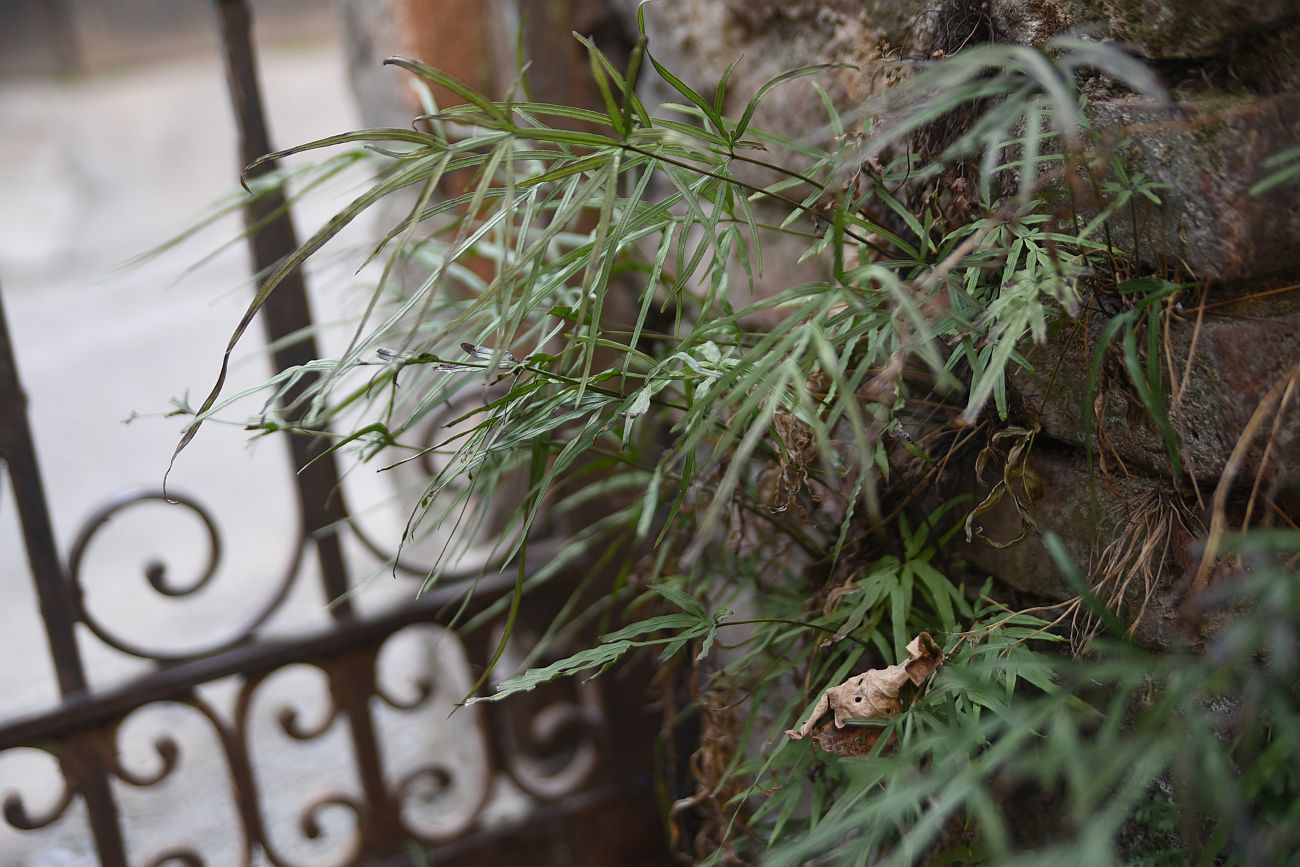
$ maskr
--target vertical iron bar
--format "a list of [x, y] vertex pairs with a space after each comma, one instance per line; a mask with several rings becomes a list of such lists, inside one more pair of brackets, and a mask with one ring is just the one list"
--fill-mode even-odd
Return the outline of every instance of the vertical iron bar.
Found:
[[[85, 691], [88, 683], [76, 639], [77, 603], [69, 594], [69, 586], [56, 544], [32, 434], [26, 411], [27, 401], [19, 377], [3, 304], [0, 296], [0, 458], [5, 464], [15, 498], [30, 572], [35, 583], [40, 610], [60, 692], [64, 697]], [[108, 765], [99, 735], [92, 733], [63, 744], [57, 753], [64, 777], [84, 798], [100, 864], [104, 867], [123, 867], [126, 863], [125, 847], [116, 801], [110, 785]]]
[[389, 793], [371, 712], [371, 698], [376, 694], [377, 647], [374, 653], [347, 654], [332, 660], [327, 669], [330, 690], [335, 703], [349, 718], [350, 732], [357, 761], [358, 780], [364, 793], [367, 807], [366, 823], [363, 827], [363, 852], [369, 855], [381, 855], [400, 849], [405, 841], [401, 823], [399, 802]]
[[[332, 672], [330, 680], [338, 706], [348, 719], [358, 775], [368, 807], [362, 845], [366, 853], [382, 853], [400, 845], [401, 830], [397, 804], [388, 792], [370, 707], [374, 686], [374, 660], [338, 663], [349, 671], [343, 678]], [[346, 595], [348, 581], [338, 534], [328, 529], [347, 518], [335, 456], [320, 454], [326, 445], [301, 437], [289, 437], [298, 497], [306, 532], [314, 535], [326, 594], [335, 603], [330, 609], [335, 618], [350, 622], [356, 616]], [[230, 90], [239, 131], [241, 160], [245, 166], [272, 150], [265, 122], [251, 33], [251, 17], [245, 0], [217, 0]], [[312, 317], [300, 269], [289, 275], [268, 298], [261, 314], [269, 341], [275, 342], [311, 326]], [[287, 209], [282, 217], [250, 234], [249, 238], [255, 271], [262, 272], [295, 251], [299, 245]], [[318, 354], [314, 338], [307, 336], [277, 350], [273, 356], [277, 371], [314, 361]], [[251, 227], [285, 204], [283, 195], [277, 191], [244, 208], [245, 225]], [[284, 398], [282, 405], [290, 408], [313, 378], [305, 377]], [[275, 170], [276, 161], [267, 161], [253, 174], [258, 175]]]
[[[334, 455], [319, 456], [327, 444], [302, 437], [288, 437], [296, 482], [295, 486], [305, 530], [314, 540], [320, 562], [323, 585], [334, 617], [347, 620], [354, 614], [347, 596], [348, 579], [338, 534], [330, 528], [347, 517]], [[238, 129], [241, 167], [272, 151], [264, 116], [258, 73], [251, 38], [251, 16], [244, 0], [217, 0], [228, 81]], [[266, 301], [260, 315], [268, 341], [274, 344], [311, 326], [313, 321], [301, 269], [288, 275]], [[261, 274], [298, 249], [298, 242], [291, 216], [286, 209], [282, 216], [248, 235], [254, 271]], [[315, 360], [319, 354], [314, 337], [307, 335], [275, 350], [273, 357], [277, 373]], [[285, 204], [282, 191], [276, 191], [248, 204], [244, 210], [244, 223], [250, 229]], [[282, 398], [282, 406], [291, 407], [315, 378], [308, 374]], [[253, 178], [276, 170], [277, 162], [268, 160], [252, 173]], [[300, 416], [302, 411], [290, 411], [291, 417]]]
[[65, 696], [86, 690], [86, 679], [76, 640], [74, 627], [77, 619], [75, 602], [68, 595], [68, 585], [55, 541], [41, 475], [26, 411], [27, 401], [18, 376], [16, 359], [8, 329], [3, 303], [0, 298], [0, 409], [0, 456], [6, 463], [15, 495], [30, 572], [35, 582], [40, 609], [60, 691]]

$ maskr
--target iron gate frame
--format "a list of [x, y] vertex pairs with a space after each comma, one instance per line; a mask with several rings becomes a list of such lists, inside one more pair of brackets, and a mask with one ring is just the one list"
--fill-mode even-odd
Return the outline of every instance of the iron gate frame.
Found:
[[[662, 863], [662, 839], [644, 752], [625, 748], [627, 743], [649, 744], [653, 727], [642, 709], [637, 678], [595, 701], [564, 703], [558, 733], [541, 743], [517, 710], [537, 711], [546, 698], [537, 696], [528, 705], [487, 703], [476, 717], [491, 779], [502, 773], [541, 803], [522, 824], [498, 830], [481, 828], [477, 811], [455, 837], [423, 835], [402, 818], [402, 805], [416, 779], [447, 780], [437, 761], [408, 770], [393, 783], [383, 764], [372, 711], [378, 702], [409, 710], [428, 698], [428, 689], [407, 703], [386, 694], [377, 681], [376, 658], [389, 637], [417, 623], [447, 626], [470, 581], [477, 585], [467, 610], [478, 613], [515, 589], [516, 574], [467, 575], [377, 616], [362, 616], [353, 606], [340, 532], [349, 525], [337, 461], [320, 440], [287, 436], [301, 529], [293, 567], [267, 608], [233, 637], [200, 651], [171, 655], [133, 646], [99, 625], [84, 603], [80, 575], [81, 560], [94, 534], [121, 510], [165, 497], [159, 489], [127, 492], [90, 516], [73, 543], [66, 566], [57, 545], [3, 304], [0, 296], [0, 462], [14, 493], [23, 541], [60, 695], [57, 706], [25, 717], [0, 721], [0, 754], [19, 747], [43, 750], [58, 760], [64, 789], [53, 806], [37, 815], [14, 793], [3, 804], [4, 819], [21, 831], [54, 825], [78, 797], [83, 802], [99, 863], [108, 867], [128, 864], [127, 839], [113, 781], [146, 788], [167, 779], [176, 766], [182, 747], [166, 735], [155, 741], [162, 767], [145, 775], [125, 768], [118, 755], [118, 728], [133, 712], [166, 701], [190, 706], [209, 720], [221, 742], [247, 864], [260, 852], [274, 865], [290, 864], [269, 839], [250, 747], [248, 726], [252, 696], [269, 676], [290, 665], [313, 665], [328, 677], [331, 703], [324, 723], [309, 732], [283, 717], [279, 723], [288, 736], [309, 741], [343, 720], [349, 733], [360, 799], [337, 791], [307, 806], [300, 819], [307, 834], [324, 806], [344, 806], [356, 813], [356, 843], [347, 863], [401, 864], [411, 842], [430, 850], [438, 863], [539, 863], [537, 856], [575, 864]], [[270, 151], [246, 0], [213, 0], [219, 19], [227, 78], [239, 134], [239, 164], [244, 167]], [[318, 357], [306, 287], [299, 271], [290, 274], [268, 298], [260, 315], [277, 373], [302, 366]], [[259, 626], [283, 603], [307, 545], [314, 548], [331, 621], [328, 627], [285, 639], [259, 638]], [[516, 772], [519, 755], [569, 749], [577, 737], [594, 744], [598, 758], [593, 773], [577, 790], [556, 797], [531, 786]], [[252, 200], [244, 210], [253, 270], [261, 274], [298, 247], [296, 233], [282, 192], [276, 191]], [[78, 628], [127, 653], [154, 661], [155, 670], [106, 689], [91, 688], [79, 643]], [[199, 502], [171, 493], [170, 498], [200, 517], [213, 545], [208, 567], [195, 583], [174, 586], [160, 567], [146, 569], [147, 581], [158, 594], [185, 596], [204, 586], [220, 562], [217, 524]], [[242, 679], [231, 720], [224, 720], [200, 693], [198, 687], [228, 678]], [[205, 864], [203, 853], [185, 845], [150, 854], [145, 863]], [[468, 659], [491, 659], [490, 630], [481, 628], [464, 639]], [[310, 381], [310, 374], [280, 398], [288, 413]], [[254, 176], [276, 171], [274, 160], [257, 167]]]

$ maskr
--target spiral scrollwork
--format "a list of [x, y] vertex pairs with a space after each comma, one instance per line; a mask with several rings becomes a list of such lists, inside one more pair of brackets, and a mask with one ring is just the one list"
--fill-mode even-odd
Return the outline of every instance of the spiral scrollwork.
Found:
[[93, 513], [78, 532], [70, 552], [68, 578], [80, 619], [104, 643], [125, 654], [161, 662], [179, 662], [211, 655], [249, 640], [257, 630], [285, 601], [301, 564], [305, 541], [302, 532], [296, 533], [288, 567], [276, 583], [269, 597], [253, 615], [223, 637], [194, 649], [178, 650], [150, 647], [122, 636], [99, 618], [86, 604], [84, 590], [85, 565], [92, 544], [112, 520], [128, 510], [150, 503], [167, 503], [182, 509], [198, 521], [206, 540], [204, 560], [189, 580], [177, 580], [169, 564], [158, 558], [150, 558], [143, 566], [143, 577], [150, 588], [161, 596], [178, 600], [191, 596], [211, 585], [221, 563], [223, 548], [221, 533], [210, 511], [195, 499], [172, 491], [165, 494], [160, 490], [145, 489], [123, 493]]
[[[292, 867], [298, 863], [323, 864], [352, 864], [362, 851], [369, 808], [364, 801], [344, 792], [333, 791], [307, 804], [298, 814], [296, 824], [302, 840], [334, 842], [331, 824], [323, 818], [325, 813], [342, 810], [352, 817], [352, 830], [342, 848], [323, 855], [304, 856], [297, 861], [265, 832], [260, 811], [256, 819], [262, 831], [259, 840], [268, 860], [277, 867]], [[234, 714], [236, 731], [240, 733], [244, 761], [248, 762], [247, 786], [258, 786], [251, 749], [256, 741], [252, 736], [255, 699], [267, 681], [291, 669], [305, 670], [323, 678], [328, 683], [333, 675], [327, 670], [308, 663], [297, 663], [247, 680], [238, 694]], [[325, 737], [342, 715], [335, 693], [328, 688], [322, 691], [324, 705], [319, 714], [313, 710], [309, 722], [303, 722], [306, 714], [282, 697], [282, 692], [275, 693], [281, 701], [274, 716], [277, 727], [293, 740], [308, 742]], [[293, 840], [286, 848], [295, 850], [302, 842]]]
[[467, 667], [459, 637], [440, 627], [426, 623], [413, 625], [387, 636], [374, 657], [373, 695], [398, 714], [376, 713], [378, 731], [389, 731], [389, 740], [394, 740], [399, 725], [405, 739], [414, 734], [446, 758], [428, 762], [426, 751], [387, 751], [385, 762], [392, 802], [404, 833], [430, 846], [465, 835], [475, 827], [495, 791], [480, 714], [474, 709], [467, 710], [448, 725], [444, 721], [451, 703], [439, 704], [435, 683], [445, 678], [456, 685]]
[[[302, 833], [307, 839], [315, 840], [321, 838], [325, 832], [320, 817], [329, 807], [341, 808], [352, 814], [359, 820], [367, 812], [364, 806], [358, 799], [339, 793], [324, 796], [310, 803], [300, 815], [299, 826]], [[341, 860], [347, 862], [353, 860], [359, 852], [359, 848]]]
[[548, 705], [534, 714], [528, 725], [529, 738], [526, 742], [531, 755], [542, 760], [551, 759], [554, 765], [554, 757], [562, 754], [585, 736], [597, 731], [604, 722], [603, 713], [592, 703], [585, 702], [579, 703], [564, 702]]
[[171, 775], [177, 766], [180, 754], [179, 743], [171, 735], [161, 735], [154, 740], [153, 747], [159, 759], [159, 767], [152, 772], [142, 772], [131, 770], [122, 761], [120, 753], [115, 752], [113, 756], [113, 771], [119, 778], [133, 786], [144, 788], [156, 785]]
[[394, 788], [397, 802], [400, 806], [402, 824], [408, 834], [414, 838], [429, 843], [461, 835], [470, 829], [477, 819], [482, 807], [481, 803], [473, 811], [463, 815], [460, 822], [450, 829], [443, 829], [439, 834], [432, 834], [415, 827], [408, 813], [410, 806], [422, 801], [430, 805], [453, 791], [454, 777], [450, 769], [440, 763], [431, 763], [415, 768], [399, 778]]
[[519, 709], [510, 707], [502, 708], [498, 728], [504, 747], [503, 768], [515, 784], [526, 793], [541, 800], [555, 800], [573, 792], [589, 780], [598, 768], [600, 759], [597, 740], [603, 729], [604, 716], [594, 695], [581, 695], [577, 702], [559, 701], [536, 710], [522, 725], [515, 718]]
[[43, 810], [35, 811], [30, 809], [21, 793], [12, 791], [4, 797], [2, 812], [7, 823], [18, 830], [25, 831], [37, 830], [51, 825], [60, 819], [67, 811], [77, 793], [65, 775], [60, 775], [60, 792], [53, 804]]
[[306, 725], [301, 722], [299, 710], [291, 705], [283, 705], [277, 713], [277, 721], [283, 731], [290, 737], [296, 740], [304, 742], [314, 740], [324, 735], [327, 730], [331, 727], [338, 716], [338, 709], [336, 704], [332, 701], [319, 722], [313, 726]]
[[156, 558], [149, 559], [144, 568], [145, 579], [155, 591], [166, 596], [181, 597], [197, 592], [209, 584], [219, 567], [222, 556], [222, 540], [217, 524], [209, 511], [195, 500], [174, 493], [166, 497], [160, 492], [135, 491], [121, 494], [91, 515], [78, 533], [71, 550], [70, 568], [75, 580], [80, 576], [86, 551], [97, 533], [122, 511], [140, 504], [153, 501], [169, 502], [183, 507], [199, 519], [207, 540], [207, 554], [205, 562], [195, 578], [187, 583], [174, 583], [165, 562]]
[[376, 696], [387, 705], [396, 711], [413, 711], [428, 703], [434, 693], [434, 684], [431, 677], [424, 676], [413, 679], [414, 694], [409, 698], [403, 698], [397, 695], [387, 687], [380, 680], [376, 679], [374, 690]]
[[[256, 802], [257, 792], [250, 791], [239, 771], [243, 759], [240, 740], [214, 706], [197, 693], [142, 705], [108, 729], [108, 738], [99, 749], [112, 775], [131, 786], [148, 789], [183, 775], [178, 771], [187, 760], [190, 766], [188, 781], [183, 783], [189, 794], [212, 799], [204, 801], [204, 813], [215, 818], [226, 837], [225, 843], [242, 851], [242, 858], [235, 862], [229, 849], [218, 860], [224, 863], [251, 865], [256, 822], [249, 822], [244, 810]], [[174, 838], [141, 862], [147, 865], [182, 865], [186, 867], [205, 867], [209, 863], [194, 845]], [[211, 795], [226, 790], [221, 786], [214, 791], [203, 788], [199, 782], [207, 777], [208, 769], [223, 765], [231, 785], [232, 798], [219, 806]], [[170, 790], [155, 790], [153, 799], [175, 798], [180, 779], [172, 781]], [[240, 819], [236, 825], [218, 818], [232, 813]], [[185, 832], [186, 828], [166, 829], [167, 836]]]
[[486, 768], [481, 776], [471, 782], [471, 792], [464, 792], [454, 770], [442, 762], [429, 762], [409, 770], [397, 779], [392, 788], [393, 798], [399, 809], [399, 819], [404, 832], [413, 839], [432, 845], [463, 836], [478, 823], [493, 793], [491, 774]]
[[[373, 692], [385, 705], [399, 712], [415, 711], [428, 704], [435, 694], [434, 674], [428, 669], [436, 662], [427, 649], [440, 642], [451, 640], [447, 633], [427, 625], [414, 625], [387, 636], [375, 654], [373, 673]], [[396, 657], [407, 661], [400, 678], [395, 676], [397, 669], [387, 661]], [[442, 665], [446, 661], [439, 655], [437, 662]], [[402, 694], [407, 691], [411, 692], [409, 696]], [[405, 647], [406, 653], [399, 652]]]
[[[445, 766], [439, 763], [426, 765], [412, 770], [399, 779], [395, 788], [400, 802], [416, 795], [414, 788], [422, 782], [432, 783], [434, 787], [433, 796], [446, 792], [452, 786], [453, 776]], [[429, 797], [429, 793], [425, 793], [425, 797]]]
[[[321, 797], [311, 803], [304, 809], [299, 818], [299, 828], [304, 838], [315, 841], [326, 836], [325, 826], [322, 822], [322, 814], [331, 808], [341, 809], [352, 816], [354, 829], [349, 846], [331, 862], [340, 865], [354, 863], [360, 856], [363, 846], [362, 828], [368, 812], [364, 804], [356, 798], [340, 793], [333, 793]], [[268, 844], [266, 853], [277, 864], [290, 864], [279, 853], [273, 853]], [[327, 863], [320, 860], [313, 860], [313, 865]]]

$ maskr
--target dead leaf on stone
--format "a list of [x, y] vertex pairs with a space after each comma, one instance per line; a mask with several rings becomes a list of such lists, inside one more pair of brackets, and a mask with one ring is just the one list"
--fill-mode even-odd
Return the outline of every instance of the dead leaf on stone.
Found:
[[[1003, 457], [1002, 478], [995, 483], [983, 501], [970, 512], [965, 521], [965, 532], [968, 543], [977, 538], [992, 548], [1008, 548], [1017, 545], [1038, 529], [1032, 513], [1032, 504], [1043, 497], [1043, 486], [1038, 474], [1028, 465], [1028, 458], [1041, 427], [1036, 422], [1032, 428], [1012, 426], [994, 434], [989, 445], [978, 454], [975, 467], [976, 479], [984, 485], [984, 471], [996, 457]], [[996, 541], [985, 536], [982, 529], [973, 523], [977, 518], [993, 509], [1003, 500], [1004, 496], [1010, 498], [1021, 520], [1021, 532], [1013, 539], [1006, 541]], [[1004, 457], [1000, 449], [1004, 442], [1012, 443], [1008, 452]]]
[[824, 693], [808, 720], [799, 728], [786, 731], [787, 737], [797, 740], [807, 737], [827, 714], [833, 714], [834, 725], [817, 728], [814, 738], [824, 750], [844, 755], [859, 755], [868, 752], [879, 737], [881, 729], [873, 726], [852, 726], [844, 732], [846, 722], [853, 720], [887, 720], [896, 716], [902, 709], [900, 693], [905, 683], [921, 686], [943, 661], [943, 651], [927, 632], [921, 632], [906, 646], [907, 658], [902, 663], [882, 669], [873, 669], [851, 678]]

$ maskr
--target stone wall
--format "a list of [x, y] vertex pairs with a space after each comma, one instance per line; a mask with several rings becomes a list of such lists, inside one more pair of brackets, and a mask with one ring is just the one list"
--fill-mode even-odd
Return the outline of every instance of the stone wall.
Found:
[[[1040, 529], [1061, 535], [1071, 556], [1097, 581], [1145, 572], [1126, 592], [1145, 596], [1147, 579], [1156, 583], [1141, 633], [1154, 642], [1199, 638], [1180, 608], [1188, 579], [1198, 563], [1192, 540], [1208, 520], [1210, 498], [1231, 463], [1229, 508], [1247, 493], [1263, 460], [1262, 484], [1269, 494], [1294, 497], [1300, 478], [1300, 405], [1294, 402], [1256, 421], [1260, 430], [1255, 447], [1234, 451], [1267, 392], [1300, 366], [1300, 296], [1291, 291], [1300, 277], [1300, 197], [1294, 185], [1252, 197], [1263, 159], [1300, 142], [1300, 8], [1288, 0], [1088, 3], [1071, 0], [994, 0], [990, 2], [790, 2], [739, 0], [663, 0], [647, 8], [652, 48], [703, 92], [709, 92], [732, 57], [745, 55], [733, 76], [733, 100], [742, 101], [764, 80], [784, 69], [813, 62], [848, 62], [858, 68], [834, 72], [829, 91], [842, 110], [850, 109], [894, 82], [898, 57], [934, 56], [983, 39], [1036, 45], [1068, 31], [1125, 42], [1156, 69], [1170, 88], [1171, 104], [1151, 107], [1124, 95], [1095, 94], [1090, 111], [1093, 123], [1129, 138], [1118, 155], [1127, 168], [1163, 183], [1162, 203], [1136, 210], [1138, 249], [1130, 250], [1140, 269], [1174, 271], [1204, 283], [1203, 295], [1185, 298], [1161, 340], [1172, 363], [1171, 414], [1189, 476], [1175, 482], [1163, 441], [1120, 388], [1107, 389], [1097, 427], [1085, 428], [1083, 404], [1088, 365], [1106, 316], [1094, 316], [1078, 331], [1065, 330], [1031, 356], [1036, 369], [1013, 378], [1025, 416], [1043, 425], [1031, 462], [1044, 480], [1046, 494], [1033, 508]], [[973, 565], [1034, 596], [1063, 599], [1073, 594], [1037, 535], [1018, 546], [1000, 550], [974, 542], [966, 552]], [[760, 121], [790, 136], [806, 135], [825, 124], [824, 110], [803, 88], [780, 90]], [[1020, 519], [1008, 502], [980, 519], [990, 538], [1014, 538]], [[980, 494], [968, 462], [949, 474], [949, 488]], [[1135, 552], [1125, 547], [1139, 524], [1160, 542], [1155, 551]], [[1132, 226], [1118, 221], [1116, 238], [1132, 237]]]

